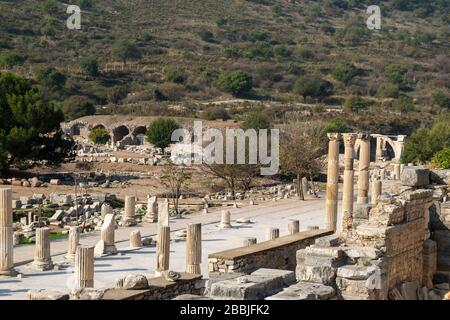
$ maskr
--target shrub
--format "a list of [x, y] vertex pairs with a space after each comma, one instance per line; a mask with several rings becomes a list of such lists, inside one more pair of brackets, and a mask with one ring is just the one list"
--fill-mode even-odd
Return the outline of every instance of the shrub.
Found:
[[294, 88], [294, 92], [301, 95], [305, 100], [307, 96], [308, 97], [316, 98], [320, 100], [327, 96], [331, 95], [333, 91], [333, 85], [329, 82], [325, 80], [319, 78], [313, 77], [300, 77], [296, 82]]
[[4, 67], [12, 67], [16, 65], [19, 65], [24, 63], [26, 59], [26, 56], [16, 52], [5, 52], [0, 54], [0, 65]]
[[96, 144], [100, 144], [104, 145], [105, 144], [110, 140], [110, 136], [108, 132], [105, 128], [101, 127], [97, 127], [90, 131], [88, 136], [91, 141]]
[[214, 120], [218, 119], [227, 120], [231, 118], [229, 114], [224, 107], [218, 106], [213, 106], [215, 107], [211, 107], [204, 111], [204, 119], [209, 120]]
[[385, 69], [385, 74], [386, 78], [389, 82], [394, 84], [401, 85], [404, 83], [404, 75], [406, 74], [407, 70], [406, 68], [400, 65], [396, 64], [389, 64]]
[[167, 81], [181, 84], [185, 82], [186, 81], [186, 77], [183, 72], [178, 69], [172, 68], [170, 68], [166, 70], [165, 75], [165, 80]]
[[217, 81], [218, 87], [223, 91], [231, 93], [236, 96], [238, 96], [248, 92], [252, 89], [252, 77], [245, 72], [241, 71], [234, 71], [232, 72], [228, 72], [220, 75]]
[[172, 142], [171, 138], [173, 131], [180, 128], [177, 122], [171, 119], [161, 118], [153, 122], [149, 127], [146, 134], [147, 140], [156, 147], [164, 149], [168, 147]]
[[163, 96], [166, 100], [170, 100], [174, 101], [179, 99], [184, 96], [185, 92], [185, 87], [181, 84], [166, 82], [168, 83], [164, 83], [159, 86], [158, 90]]
[[395, 98], [399, 97], [400, 91], [400, 89], [398, 85], [390, 83], [386, 82], [388, 83], [384, 83], [379, 87], [378, 91], [378, 95], [385, 97]]
[[57, 87], [55, 88], [60, 88], [64, 87], [67, 79], [65, 75], [54, 68], [52, 67], [47, 67], [42, 69], [41, 69], [37, 72], [36, 77], [37, 80], [44, 85], [50, 88]]
[[353, 78], [357, 76], [359, 72], [357, 68], [351, 63], [347, 61], [342, 61], [335, 66], [332, 73], [334, 78], [339, 81], [347, 85], [351, 82]]
[[435, 166], [442, 169], [450, 169], [450, 147], [446, 147], [446, 148], [440, 151], [433, 157], [432, 161]]
[[63, 112], [65, 116], [66, 120], [71, 120], [76, 119], [81, 117], [95, 114], [96, 110], [94, 106], [86, 97], [80, 96], [73, 96], [64, 101], [63, 106]]
[[79, 60], [79, 66], [82, 72], [85, 74], [92, 76], [96, 76], [98, 73], [98, 63], [96, 57], [85, 57]]
[[210, 31], [206, 29], [203, 29], [198, 32], [199, 37], [204, 41], [209, 42], [213, 42], [214, 38], [214, 34]]
[[444, 91], [440, 90], [435, 90], [432, 95], [432, 99], [434, 104], [437, 105], [442, 108], [446, 108], [450, 109], [450, 98]]
[[394, 100], [393, 107], [398, 110], [402, 113], [407, 113], [414, 110], [414, 104], [412, 98], [408, 96], [402, 96], [395, 101]]
[[358, 96], [353, 96], [348, 98], [347, 98], [344, 105], [344, 109], [350, 112], [358, 112], [361, 110], [366, 108], [366, 101], [362, 98]]

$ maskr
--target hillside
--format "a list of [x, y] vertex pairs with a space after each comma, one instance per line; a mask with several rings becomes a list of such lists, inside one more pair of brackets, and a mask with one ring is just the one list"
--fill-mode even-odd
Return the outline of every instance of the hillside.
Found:
[[[82, 30], [67, 30], [66, 25], [66, 3], [52, 0], [36, 1], [18, 1], [0, 1], [0, 61], [3, 70], [13, 71], [36, 80], [48, 99], [60, 104], [72, 96], [86, 97], [102, 112], [152, 114], [167, 113], [167, 104], [180, 103], [185, 105], [197, 101], [210, 101], [232, 97], [216, 83], [221, 74], [231, 71], [244, 71], [252, 77], [253, 90], [245, 93], [248, 98], [286, 102], [321, 102], [325, 104], [342, 105], [347, 96], [361, 96], [369, 106], [389, 106], [403, 95], [411, 96], [419, 110], [435, 113], [436, 101], [432, 96], [437, 91], [448, 98], [450, 83], [449, 51], [450, 47], [449, 2], [444, 0], [436, 1], [357, 1], [335, 0], [306, 1], [256, 0], [204, 0], [186, 1], [164, 0], [89, 0], [69, 1], [82, 7]], [[317, 78], [333, 87], [332, 92], [319, 96], [299, 94], [299, 79]], [[366, 7], [377, 2], [381, 5], [382, 11], [382, 30], [372, 31], [366, 27]], [[337, 80], [334, 68], [343, 61], [352, 66], [355, 73], [349, 81]], [[121, 42], [131, 46], [128, 59], [120, 59], [117, 48]], [[79, 68], [83, 61], [97, 62], [99, 71], [90, 73], [86, 67]], [[182, 115], [193, 112], [184, 110]]]

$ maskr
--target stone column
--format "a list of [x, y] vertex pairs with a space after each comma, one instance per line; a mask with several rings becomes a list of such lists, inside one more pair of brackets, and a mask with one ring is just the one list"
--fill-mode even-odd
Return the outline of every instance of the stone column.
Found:
[[376, 205], [378, 197], [381, 195], [382, 189], [382, 181], [377, 179], [373, 179], [371, 189], [371, 204]]
[[14, 241], [13, 232], [14, 234], [13, 225], [12, 198], [12, 189], [0, 189], [0, 277], [9, 277], [16, 276], [18, 272], [14, 269], [13, 250]]
[[277, 228], [271, 228], [267, 229], [267, 240], [275, 240], [273, 239], [279, 238], [279, 229]]
[[139, 248], [143, 247], [142, 242], [141, 234], [140, 231], [132, 231], [130, 234], [130, 248]]
[[94, 288], [94, 247], [84, 246], [78, 246], [77, 248], [75, 260], [75, 270], [76, 288]]
[[169, 204], [167, 198], [164, 202], [159, 205], [158, 210], [158, 228], [164, 226], [169, 226]]
[[112, 208], [109, 204], [105, 203], [104, 203], [101, 208], [101, 217], [104, 219], [105, 218], [107, 214], [112, 214], [113, 212]]
[[336, 231], [337, 226], [338, 192], [339, 166], [339, 145], [340, 133], [329, 133], [328, 136], [329, 140], [328, 157], [327, 182], [326, 207], [327, 228]]
[[34, 222], [34, 217], [33, 212], [29, 211], [31, 212], [28, 212], [28, 225]]
[[252, 237], [248, 237], [243, 240], [243, 247], [246, 247], [257, 243], [257, 238]]
[[115, 231], [116, 223], [115, 219], [114, 214], [106, 214], [105, 218], [101, 227], [101, 240], [96, 244], [95, 249], [95, 257], [99, 257], [105, 254], [113, 254], [117, 253], [117, 249], [115, 245]]
[[157, 266], [156, 270], [158, 274], [164, 271], [169, 270], [170, 245], [170, 227], [166, 226], [160, 226], [158, 229], [157, 246], [156, 250], [157, 262]]
[[125, 196], [125, 210], [123, 220], [125, 226], [133, 226], [137, 224], [136, 222], [135, 215], [135, 208], [136, 200], [135, 196]]
[[401, 169], [400, 164], [394, 164], [394, 170], [395, 180], [400, 180], [401, 178]]
[[290, 235], [291, 235], [295, 234], [299, 232], [299, 229], [300, 225], [299, 220], [290, 219], [288, 223], [288, 230]]
[[50, 229], [46, 227], [44, 228], [36, 228], [36, 238], [35, 249], [34, 260], [31, 265], [35, 269], [43, 271], [49, 270], [53, 268], [53, 264], [50, 253], [50, 241], [49, 237]]
[[369, 177], [370, 157], [370, 134], [359, 134], [358, 137], [360, 140], [360, 147], [359, 166], [358, 187], [358, 191], [357, 204], [368, 204]]
[[65, 257], [68, 261], [74, 262], [75, 260], [76, 250], [79, 244], [80, 231], [78, 226], [73, 226], [75, 227], [70, 227], [69, 232], [68, 247], [68, 251], [66, 256]]
[[230, 222], [231, 220], [231, 215], [230, 211], [224, 210], [222, 210], [221, 215], [221, 221], [219, 227], [219, 228], [223, 229], [226, 228], [230, 228], [232, 227]]
[[342, 228], [343, 232], [348, 232], [351, 228], [353, 219], [354, 203], [354, 149], [356, 141], [357, 135], [350, 133], [343, 135], [345, 148], [344, 159], [344, 172], [343, 189], [342, 212], [343, 212], [342, 219]]
[[381, 158], [382, 156], [382, 139], [381, 137], [377, 137], [376, 140], [376, 158], [377, 160]]
[[147, 209], [146, 214], [144, 218], [144, 221], [149, 223], [153, 223], [158, 221], [158, 206], [157, 197], [155, 196], [148, 198], [147, 207]]
[[201, 235], [201, 224], [199, 223], [197, 224], [190, 224], [187, 226], [186, 249], [186, 273], [197, 274], [201, 274], [201, 267], [200, 269], [201, 261], [202, 250]]

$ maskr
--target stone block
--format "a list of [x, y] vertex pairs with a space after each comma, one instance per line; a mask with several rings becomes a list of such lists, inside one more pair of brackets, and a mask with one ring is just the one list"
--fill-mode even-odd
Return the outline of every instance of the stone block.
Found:
[[336, 235], [328, 235], [330, 236], [326, 236], [315, 239], [315, 244], [316, 246], [325, 247], [333, 247], [338, 246], [340, 242], [340, 238]]
[[372, 205], [370, 204], [358, 204], [356, 206], [353, 214], [354, 218], [361, 219], [369, 219], [370, 211], [372, 209]]
[[417, 187], [421, 187], [426, 186], [430, 184], [430, 173], [429, 169], [416, 167], [406, 167], [403, 171], [401, 175], [401, 180], [402, 184], [406, 186]]
[[346, 265], [337, 269], [337, 277], [339, 277], [352, 280], [367, 280], [374, 270], [373, 267], [368, 267], [352, 265]]
[[295, 272], [293, 271], [275, 269], [261, 268], [251, 273], [251, 275], [258, 276], [277, 277], [281, 277], [285, 286], [288, 286], [292, 284], [296, 281]]
[[320, 284], [305, 282], [301, 281], [295, 284], [272, 296], [265, 298], [265, 300], [327, 300], [333, 297], [335, 293], [335, 291], [331, 286], [327, 286]]
[[317, 266], [301, 265], [297, 265], [296, 270], [296, 277], [298, 281], [304, 281], [324, 284], [328, 285], [333, 283], [336, 276], [336, 269], [329, 266]]
[[402, 283], [400, 287], [400, 291], [405, 301], [406, 300], [418, 300], [418, 296], [419, 284], [418, 282], [404, 282], [406, 283]]

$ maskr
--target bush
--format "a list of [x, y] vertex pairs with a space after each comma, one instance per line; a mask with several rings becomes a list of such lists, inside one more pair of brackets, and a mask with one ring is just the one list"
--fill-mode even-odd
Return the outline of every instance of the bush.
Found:
[[263, 114], [259, 113], [252, 113], [247, 115], [244, 121], [241, 125], [241, 128], [244, 130], [253, 129], [257, 130], [264, 129], [269, 129], [273, 127], [269, 118]]
[[165, 73], [165, 80], [167, 81], [181, 84], [185, 82], [186, 81], [186, 77], [183, 72], [182, 72], [178, 69], [173, 68], [169, 68]]
[[137, 46], [134, 42], [127, 39], [122, 39], [117, 41], [114, 45], [112, 49], [112, 56], [117, 59], [120, 60], [126, 64], [127, 60], [132, 59], [137, 59], [141, 57], [140, 51], [139, 50]]
[[252, 88], [252, 77], [245, 72], [241, 71], [234, 71], [232, 72], [228, 72], [220, 75], [217, 81], [218, 87], [223, 91], [231, 93], [236, 96], [239, 96], [250, 91]]
[[172, 142], [171, 138], [173, 131], [180, 128], [177, 122], [171, 119], [160, 118], [154, 122], [150, 125], [146, 134], [147, 140], [156, 147], [164, 149], [168, 147]]
[[209, 120], [214, 120], [218, 119], [227, 120], [231, 118], [229, 114], [224, 107], [218, 106], [213, 106], [215, 107], [211, 107], [204, 111], [204, 116], [203, 114], [204, 119]]
[[26, 59], [26, 56], [16, 52], [5, 52], [0, 54], [0, 65], [4, 67], [12, 67], [16, 65], [19, 65], [24, 63]]
[[400, 89], [398, 85], [390, 83], [384, 83], [379, 87], [378, 94], [379, 95], [383, 97], [398, 98], [400, 94]]
[[58, 9], [58, 8], [57, 4], [55, 0], [47, 0], [43, 3], [42, 8], [45, 12], [49, 14], [53, 14], [57, 13]]
[[36, 77], [37, 80], [42, 84], [50, 88], [60, 88], [64, 87], [67, 79], [65, 75], [54, 68], [52, 67], [47, 67], [42, 69], [41, 69], [37, 72]]
[[92, 103], [85, 97], [81, 96], [73, 96], [63, 102], [63, 110], [66, 120], [71, 120], [79, 118], [84, 116], [93, 115], [96, 113], [96, 110]]
[[100, 144], [104, 145], [105, 144], [110, 140], [110, 136], [108, 132], [105, 128], [101, 127], [97, 127], [90, 131], [88, 136], [91, 141], [96, 144]]
[[395, 101], [394, 100], [393, 107], [402, 113], [406, 113], [410, 112], [414, 110], [414, 105], [413, 100], [411, 97], [407, 96], [401, 96], [400, 98]]
[[98, 73], [98, 63], [96, 57], [85, 57], [79, 60], [79, 66], [82, 72], [85, 74], [92, 76], [96, 76]]
[[442, 108], [446, 108], [450, 109], [450, 98], [444, 91], [440, 90], [435, 90], [432, 95], [432, 99], [434, 104], [437, 105]]
[[339, 81], [347, 85], [351, 82], [353, 78], [357, 76], [359, 72], [357, 68], [351, 63], [347, 61], [342, 61], [335, 66], [332, 73], [334, 78]]
[[350, 132], [350, 128], [348, 125], [346, 120], [340, 117], [336, 117], [336, 118], [331, 119], [324, 123], [323, 129], [324, 133], [334, 133], [338, 132], [339, 133], [346, 133]]
[[367, 107], [366, 102], [363, 98], [357, 96], [353, 96], [348, 98], [347, 98], [344, 105], [344, 109], [347, 111], [352, 112], [359, 112], [359, 111], [364, 109]]
[[385, 69], [385, 75], [388, 82], [399, 85], [402, 85], [404, 82], [404, 75], [406, 74], [407, 70], [406, 68], [400, 65], [396, 64], [389, 64]]
[[450, 147], [446, 147], [446, 148], [440, 151], [433, 157], [432, 161], [435, 166], [442, 169], [450, 169]]
[[167, 82], [160, 85], [158, 89], [159, 93], [165, 98], [162, 100], [169, 100], [174, 101], [178, 100], [184, 96], [185, 92], [185, 88], [184, 86], [180, 84]]
[[316, 98], [320, 100], [327, 96], [331, 95], [333, 91], [333, 85], [329, 82], [325, 80], [319, 78], [311, 77], [300, 77], [296, 82], [294, 88], [294, 92], [301, 95], [305, 100], [307, 96], [308, 97]]
[[210, 31], [206, 29], [203, 29], [199, 31], [198, 34], [201, 39], [206, 42], [213, 42], [214, 38], [214, 34]]
[[125, 86], [115, 86], [107, 90], [107, 99], [109, 103], [116, 104], [120, 103], [122, 99], [124, 99], [128, 94], [128, 88]]

